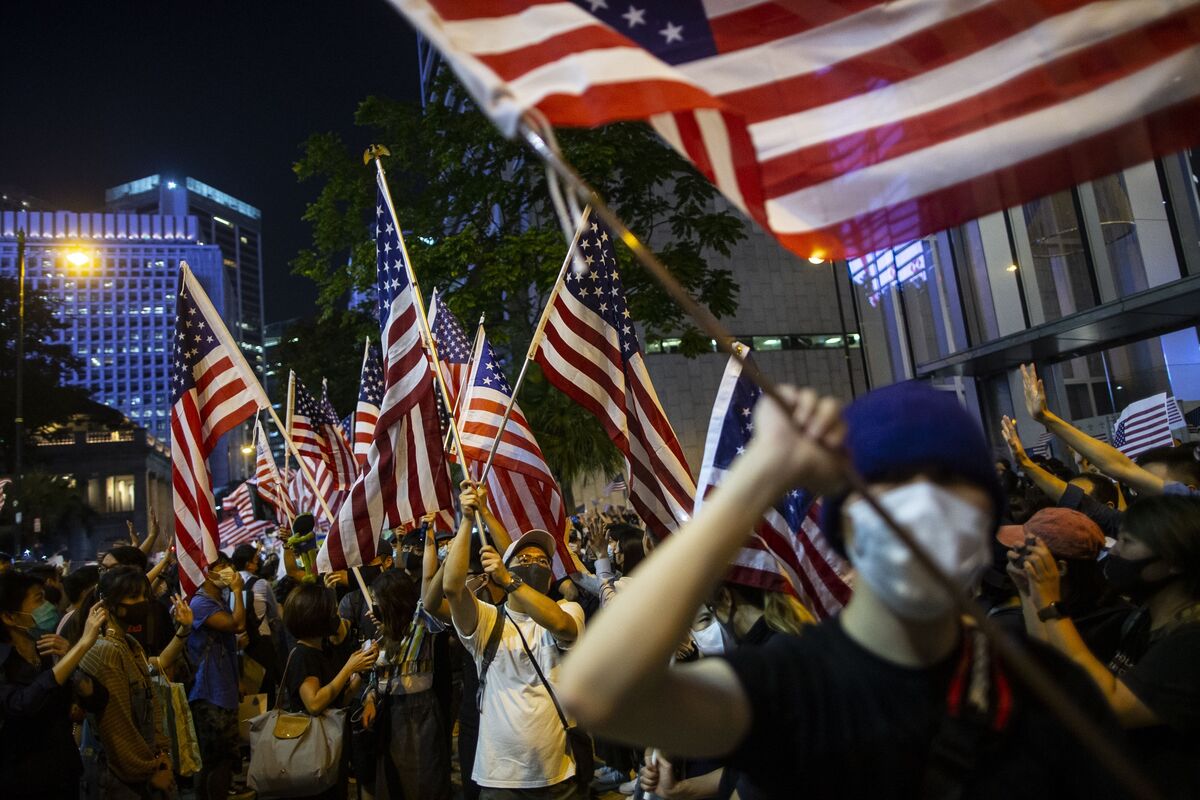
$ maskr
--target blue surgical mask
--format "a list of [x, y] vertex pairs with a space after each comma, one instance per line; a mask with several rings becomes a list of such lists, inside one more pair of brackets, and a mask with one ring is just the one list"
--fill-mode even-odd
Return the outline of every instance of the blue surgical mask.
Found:
[[60, 619], [60, 615], [54, 604], [46, 601], [32, 612], [35, 625], [31, 632], [35, 638], [45, 635], [54, 633]]

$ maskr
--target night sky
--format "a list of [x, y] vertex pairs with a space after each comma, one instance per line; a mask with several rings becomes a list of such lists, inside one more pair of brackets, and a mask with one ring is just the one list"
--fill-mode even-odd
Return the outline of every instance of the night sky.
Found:
[[194, 177], [262, 209], [267, 321], [311, 314], [316, 291], [307, 279], [290, 276], [289, 262], [309, 241], [309, 227], [299, 218], [318, 186], [298, 183], [291, 170], [301, 143], [311, 132], [333, 130], [358, 150], [370, 143], [352, 123], [356, 104], [370, 93], [411, 100], [418, 97], [415, 35], [385, 0], [277, 1], [56, 2], [4, 3], [4, 33], [0, 48], [3, 83], [0, 119], [0, 184], [18, 187], [50, 203], [48, 208], [85, 211], [101, 208], [105, 188], [155, 173]]

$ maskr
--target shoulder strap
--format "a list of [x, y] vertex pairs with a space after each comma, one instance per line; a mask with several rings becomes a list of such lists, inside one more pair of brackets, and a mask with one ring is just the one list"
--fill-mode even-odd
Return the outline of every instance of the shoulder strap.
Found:
[[274, 709], [283, 709], [283, 696], [286, 686], [286, 679], [292, 658], [298, 647], [305, 646], [297, 643], [289, 653], [283, 672], [280, 675], [276, 696]]
[[[553, 689], [546, 678], [517, 623], [513, 621], [515, 627], [521, 640], [525, 652], [529, 658], [538, 677], [550, 696], [565, 732], [570, 732], [570, 726]], [[504, 617], [508, 616], [506, 610], [502, 610]]]
[[498, 651], [504, 624], [507, 616], [504, 610], [503, 603], [497, 607], [497, 618], [489, 634], [485, 647], [479, 671], [477, 695], [477, 706], [481, 711], [484, 687], [487, 673]]

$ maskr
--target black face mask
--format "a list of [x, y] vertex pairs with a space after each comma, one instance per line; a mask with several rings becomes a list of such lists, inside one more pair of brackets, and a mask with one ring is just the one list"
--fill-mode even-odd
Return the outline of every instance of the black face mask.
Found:
[[137, 603], [129, 605], [120, 605], [117, 615], [122, 624], [127, 627], [144, 626], [148, 617], [149, 609], [149, 601], [142, 601]]
[[520, 578], [526, 585], [543, 594], [548, 594], [552, 584], [553, 578], [550, 568], [537, 564], [525, 564], [511, 567], [509, 571], [515, 576]]
[[417, 573], [421, 571], [423, 567], [423, 552], [410, 552], [403, 555], [404, 569], [410, 573]]
[[369, 565], [360, 567], [360, 573], [365, 584], [369, 587], [381, 573], [381, 567], [377, 565], [373, 566]]
[[1160, 560], [1158, 556], [1151, 556], [1140, 559], [1127, 559], [1111, 553], [1104, 562], [1104, 576], [1112, 588], [1139, 604], [1147, 599], [1161, 587], [1172, 580], [1174, 576], [1169, 576], [1149, 582], [1141, 576], [1142, 570], [1150, 564]]

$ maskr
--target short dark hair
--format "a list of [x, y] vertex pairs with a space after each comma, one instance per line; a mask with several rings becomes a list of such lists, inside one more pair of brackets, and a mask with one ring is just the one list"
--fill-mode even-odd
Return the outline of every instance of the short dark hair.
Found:
[[1076, 476], [1071, 480], [1087, 482], [1091, 488], [1084, 490], [1087, 495], [1098, 502], [1106, 504], [1111, 504], [1115, 507], [1119, 500], [1116, 484], [1110, 479], [1101, 475], [1085, 472]]
[[111, 548], [106, 555], [111, 555], [118, 565], [138, 567], [144, 574], [148, 569], [148, 557], [140, 548], [127, 545], [122, 545]]
[[299, 584], [288, 596], [283, 609], [283, 619], [287, 630], [296, 640], [331, 636], [336, 632], [339, 624], [336, 596], [333, 590], [319, 584], [303, 582]]
[[1177, 447], [1169, 446], [1158, 447], [1145, 452], [1137, 459], [1137, 463], [1144, 467], [1151, 463], [1165, 465], [1169, 476], [1172, 480], [1191, 486], [1200, 487], [1200, 448], [1191, 444]]
[[[30, 590], [42, 585], [42, 581], [33, 575], [11, 570], [0, 576], [0, 612], [14, 613], [19, 611]], [[0, 624], [0, 642], [9, 642], [8, 629]]]
[[59, 568], [51, 564], [43, 563], [32, 565], [26, 572], [44, 581], [52, 580], [52, 579], [61, 581], [62, 576]]
[[135, 566], [121, 565], [108, 570], [100, 577], [98, 584], [98, 597], [105, 607], [111, 610], [115, 608], [125, 600], [142, 594], [149, 599], [151, 595], [151, 589], [144, 572]]
[[242, 571], [253, 561], [258, 552], [257, 548], [253, 545], [247, 544], [239, 544], [233, 551], [231, 558], [232, 563], [235, 569]]
[[380, 574], [371, 585], [371, 591], [374, 598], [380, 622], [386, 635], [391, 639], [398, 642], [402, 640], [407, 632], [414, 616], [420, 592], [417, 584], [404, 570], [392, 569]]
[[78, 602], [85, 592], [99, 583], [99, 567], [95, 565], [86, 565], [66, 575], [63, 580], [63, 588], [68, 600], [72, 604]]
[[1126, 534], [1143, 543], [1156, 555], [1181, 571], [1186, 590], [1194, 597], [1200, 597], [1200, 498], [1188, 496], [1164, 495], [1141, 499], [1130, 506], [1123, 517], [1121, 527]]

